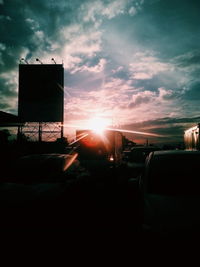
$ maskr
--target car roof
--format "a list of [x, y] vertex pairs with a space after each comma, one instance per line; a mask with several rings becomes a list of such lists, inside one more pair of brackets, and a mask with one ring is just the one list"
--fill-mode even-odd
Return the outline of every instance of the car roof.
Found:
[[160, 151], [155, 151], [151, 152], [151, 155], [154, 157], [162, 157], [167, 156], [165, 157], [171, 156], [169, 157], [174, 156], [184, 156], [189, 155], [187, 156], [194, 155], [199, 155], [200, 157], [200, 151], [186, 150], [162, 150]]

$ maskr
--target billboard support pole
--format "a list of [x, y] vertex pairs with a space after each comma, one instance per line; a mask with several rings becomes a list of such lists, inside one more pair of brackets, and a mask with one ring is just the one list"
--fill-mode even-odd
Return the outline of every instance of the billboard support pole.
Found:
[[22, 134], [22, 126], [18, 126], [17, 139], [18, 143], [19, 142]]
[[61, 137], [62, 139], [64, 135], [63, 134], [63, 122], [61, 125]]
[[39, 142], [42, 142], [42, 124], [43, 123], [39, 122], [39, 132], [38, 130], [39, 138]]

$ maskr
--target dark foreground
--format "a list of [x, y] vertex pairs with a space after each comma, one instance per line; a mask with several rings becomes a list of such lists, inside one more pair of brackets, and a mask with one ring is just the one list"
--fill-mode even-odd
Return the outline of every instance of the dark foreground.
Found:
[[[76, 153], [68, 154], [62, 154], [34, 154], [30, 156], [25, 155], [13, 158], [3, 157], [1, 169], [0, 196], [0, 211], [1, 215], [0, 226], [0, 232], [53, 232], [87, 234], [93, 235], [95, 233], [113, 233], [115, 236], [120, 234], [134, 237], [154, 239], [162, 237], [173, 238], [199, 238], [200, 234], [199, 225], [199, 211], [197, 203], [199, 203], [198, 190], [195, 190], [195, 197], [185, 195], [184, 198], [174, 194], [168, 197], [159, 195], [151, 197], [150, 193], [141, 190], [141, 185], [138, 178], [142, 175], [143, 169], [134, 164], [129, 164], [125, 162], [120, 165], [115, 165], [104, 161], [96, 160], [87, 160], [79, 158]], [[171, 222], [175, 225], [179, 220], [181, 225], [180, 214], [190, 226], [193, 215], [192, 227], [188, 228], [189, 231], [183, 231], [179, 225], [169, 233], [156, 231], [163, 224]], [[180, 162], [180, 154], [188, 156], [184, 152], [172, 153], [166, 153], [156, 153], [155, 161], [158, 165], [154, 170], [159, 171], [159, 178], [164, 179], [166, 171], [163, 167], [159, 169], [160, 164], [156, 157], [166, 155], [167, 162], [172, 159], [172, 155], [177, 155]], [[145, 216], [150, 215], [152, 226], [156, 226], [156, 229], [145, 227]], [[158, 183], [156, 182], [156, 190], [161, 190], [157, 187]], [[195, 158], [199, 157], [199, 153], [196, 153]], [[167, 203], [173, 203], [173, 207], [167, 204]], [[188, 188], [186, 183], [183, 188]], [[165, 221], [163, 221], [164, 216], [167, 216]], [[167, 181], [171, 182], [166, 175]], [[184, 215], [184, 210], [188, 213]], [[72, 164], [68, 165], [69, 162], [73, 162]], [[173, 181], [171, 185], [175, 185]], [[172, 213], [176, 211], [176, 215]]]
[[98, 161], [80, 161], [76, 159], [69, 169], [64, 173], [56, 173], [55, 168], [52, 168], [52, 162], [48, 163], [43, 169], [37, 168], [33, 161], [31, 165], [24, 159], [22, 160], [16, 160], [9, 164], [5, 163], [2, 167], [2, 174], [0, 186], [1, 219], [0, 224], [0, 231], [25, 231], [29, 230], [78, 231], [82, 232], [87, 231], [129, 231], [139, 232], [140, 218], [138, 206], [138, 191], [133, 187], [130, 192], [128, 185], [128, 177], [124, 171], [124, 167], [114, 167]]

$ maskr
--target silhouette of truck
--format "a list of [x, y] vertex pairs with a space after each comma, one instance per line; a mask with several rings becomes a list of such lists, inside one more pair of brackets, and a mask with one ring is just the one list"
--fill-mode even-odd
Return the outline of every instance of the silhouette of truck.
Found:
[[200, 123], [195, 126], [190, 128], [184, 132], [184, 141], [186, 150], [200, 150]]
[[78, 149], [79, 157], [83, 159], [100, 160], [104, 160], [109, 161], [114, 163], [118, 163], [121, 162], [122, 156], [122, 135], [120, 132], [112, 130], [106, 130], [101, 134], [95, 133], [94, 131], [90, 130], [77, 130], [76, 133], [76, 137], [77, 141], [79, 139], [78, 143], [79, 145]]

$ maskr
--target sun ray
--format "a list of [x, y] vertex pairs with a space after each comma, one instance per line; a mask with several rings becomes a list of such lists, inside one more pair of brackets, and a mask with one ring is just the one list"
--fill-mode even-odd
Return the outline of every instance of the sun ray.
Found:
[[70, 146], [76, 143], [87, 136], [88, 136], [88, 133], [87, 133], [83, 135], [79, 138], [69, 144], [69, 146]]
[[[166, 135], [162, 135], [153, 133], [147, 132], [138, 131], [125, 129], [110, 127], [105, 126], [104, 129], [104, 131], [107, 130], [118, 131], [124, 133], [122, 132], [127, 133], [129, 133], [142, 135], [158, 137], [167, 137]], [[84, 128], [80, 125], [70, 124], [65, 124], [63, 125], [66, 129], [67, 127], [72, 128]], [[85, 129], [94, 130], [95, 132], [96, 125], [94, 128], [90, 126], [89, 128], [87, 123]], [[98, 129], [98, 124], [97, 127]], [[102, 132], [103, 132], [103, 131], [99, 131]], [[97, 131], [98, 133], [98, 130]]]
[[108, 120], [104, 118], [100, 117], [96, 116], [98, 117], [95, 117], [89, 120], [88, 123], [87, 127], [90, 131], [91, 130], [100, 135], [102, 135], [108, 125]]
[[146, 132], [137, 131], [131, 130], [122, 129], [114, 128], [106, 128], [106, 130], [111, 130], [118, 131], [124, 133], [122, 132], [127, 133], [132, 133], [134, 134], [145, 135], [159, 137], [167, 137], [162, 135]]

